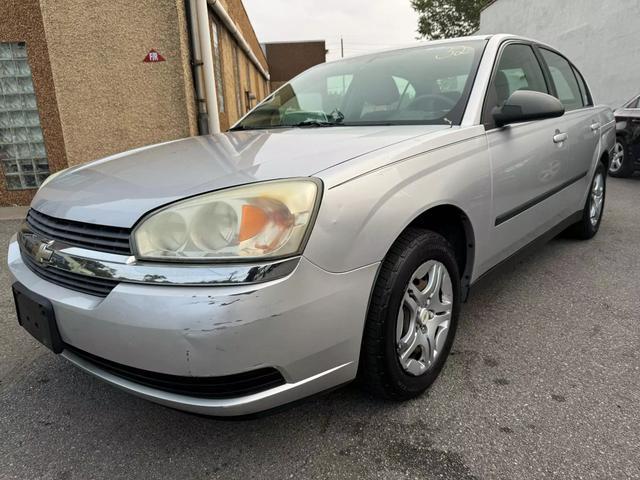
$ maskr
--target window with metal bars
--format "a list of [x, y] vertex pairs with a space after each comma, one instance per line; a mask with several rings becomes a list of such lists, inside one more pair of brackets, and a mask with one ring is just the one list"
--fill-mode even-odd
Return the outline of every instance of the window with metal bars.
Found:
[[234, 73], [234, 78], [236, 99], [236, 103], [238, 115], [238, 118], [242, 117], [244, 113], [243, 111], [242, 98], [242, 93], [240, 73], [238, 46], [234, 45], [233, 51]]
[[215, 66], [215, 75], [216, 89], [219, 112], [224, 113], [226, 110], [225, 105], [224, 86], [224, 82], [222, 68], [222, 62], [220, 42], [220, 33], [218, 24], [212, 20], [211, 22], [213, 42], [213, 50]]

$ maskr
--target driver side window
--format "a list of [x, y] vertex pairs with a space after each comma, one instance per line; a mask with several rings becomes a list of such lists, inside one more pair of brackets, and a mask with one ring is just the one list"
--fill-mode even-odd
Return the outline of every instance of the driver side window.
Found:
[[495, 127], [491, 113], [494, 108], [501, 106], [515, 91], [522, 90], [536, 91], [543, 93], [549, 93], [544, 77], [542, 69], [535, 55], [531, 46], [523, 44], [509, 44], [503, 50], [487, 92], [483, 113], [483, 124], [489, 129]]

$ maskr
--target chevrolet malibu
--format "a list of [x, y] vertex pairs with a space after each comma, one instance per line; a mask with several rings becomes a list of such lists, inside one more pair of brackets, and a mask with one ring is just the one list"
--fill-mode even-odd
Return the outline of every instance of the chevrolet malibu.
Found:
[[36, 339], [80, 368], [121, 389], [167, 406], [208, 415], [243, 415], [268, 410], [357, 379], [370, 391], [385, 398], [405, 400], [423, 393], [438, 376], [452, 347], [461, 305], [475, 282], [525, 247], [566, 230], [582, 240], [593, 237], [601, 225], [608, 168], [616, 138], [614, 116], [608, 108], [596, 106], [586, 81], [570, 60], [546, 44], [507, 35], [441, 41], [321, 65], [307, 71], [268, 97], [226, 133], [180, 140], [132, 151], [53, 174], [36, 194], [27, 217], [9, 248], [8, 260], [19, 322]]

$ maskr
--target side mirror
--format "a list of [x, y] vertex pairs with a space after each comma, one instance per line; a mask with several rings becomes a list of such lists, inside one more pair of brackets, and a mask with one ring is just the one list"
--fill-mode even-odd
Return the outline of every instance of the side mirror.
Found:
[[511, 95], [501, 107], [495, 107], [491, 113], [497, 127], [501, 127], [510, 124], [543, 119], [560, 117], [565, 114], [565, 109], [561, 102], [556, 98], [550, 95], [536, 91], [518, 90]]

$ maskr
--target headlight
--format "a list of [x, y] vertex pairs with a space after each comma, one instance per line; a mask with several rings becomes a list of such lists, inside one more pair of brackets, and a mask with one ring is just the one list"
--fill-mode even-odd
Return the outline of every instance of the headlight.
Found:
[[175, 203], [156, 212], [145, 218], [133, 232], [134, 253], [138, 258], [154, 260], [211, 261], [260, 259], [288, 256], [301, 253], [317, 207], [319, 196], [319, 182], [308, 179], [297, 179], [259, 183], [210, 193]]

